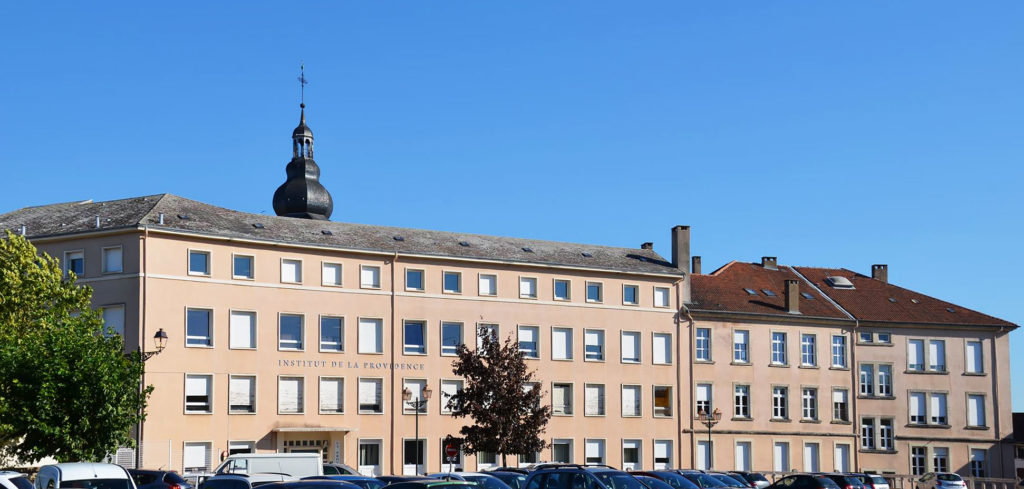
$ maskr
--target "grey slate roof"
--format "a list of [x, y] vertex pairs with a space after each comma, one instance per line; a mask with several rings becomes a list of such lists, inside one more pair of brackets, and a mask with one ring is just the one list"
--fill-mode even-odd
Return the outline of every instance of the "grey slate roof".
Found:
[[[270, 242], [321, 246], [342, 249], [425, 255], [586, 268], [624, 272], [682, 275], [682, 271], [651, 250], [633, 249], [414, 229], [301, 219], [246, 213], [223, 208], [169, 194], [160, 194], [102, 202], [72, 202], [24, 208], [0, 215], [0, 229], [9, 229], [17, 233], [25, 225], [28, 238], [52, 237], [97, 231], [96, 216], [101, 217], [100, 230], [135, 228], [143, 226], [213, 236], [239, 238]], [[159, 224], [160, 213], [164, 214], [164, 225]]]

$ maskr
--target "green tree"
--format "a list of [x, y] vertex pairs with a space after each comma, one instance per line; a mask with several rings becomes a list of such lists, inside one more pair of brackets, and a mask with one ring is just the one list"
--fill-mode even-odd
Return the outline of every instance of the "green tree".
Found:
[[144, 362], [138, 352], [125, 354], [122, 337], [104, 329], [101, 313], [90, 306], [92, 292], [89, 287], [76, 285], [74, 275], [65, 280], [60, 266], [55, 258], [39, 253], [29, 241], [8, 231], [0, 241], [0, 399], [0, 457], [32, 461], [51, 456], [59, 461], [96, 461], [122, 446], [132, 444], [131, 428], [143, 418], [146, 401], [153, 387], [140, 388]]
[[[467, 452], [490, 452], [500, 454], [505, 467], [507, 454], [531, 454], [541, 451], [546, 445], [541, 437], [551, 416], [551, 407], [542, 403], [542, 394], [539, 383], [534, 383], [534, 372], [528, 369], [518, 343], [509, 337], [502, 344], [489, 329], [482, 327], [477, 331], [480, 347], [472, 351], [463, 344], [457, 350], [458, 357], [453, 363], [453, 373], [465, 379], [464, 389], [448, 401], [454, 417], [471, 417], [474, 424], [461, 427], [460, 432], [463, 436], [462, 449]], [[532, 388], [524, 388], [532, 384]]]

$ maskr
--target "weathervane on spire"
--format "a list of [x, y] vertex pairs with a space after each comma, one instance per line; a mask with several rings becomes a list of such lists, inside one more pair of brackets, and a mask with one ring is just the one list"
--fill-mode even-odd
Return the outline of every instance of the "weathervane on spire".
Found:
[[308, 84], [308, 80], [304, 77], [304, 62], [300, 66], [300, 77], [297, 78], [300, 83], [300, 107], [304, 109], [304, 87]]

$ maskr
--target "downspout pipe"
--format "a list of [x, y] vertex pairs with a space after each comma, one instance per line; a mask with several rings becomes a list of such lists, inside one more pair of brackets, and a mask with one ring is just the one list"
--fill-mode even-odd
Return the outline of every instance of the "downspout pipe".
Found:
[[391, 403], [390, 416], [390, 435], [391, 445], [388, 450], [389, 454], [389, 463], [392, 474], [401, 473], [395, 471], [395, 453], [396, 447], [394, 446], [395, 434], [395, 418], [396, 406], [395, 404], [396, 397], [395, 384], [395, 369], [393, 368], [395, 363], [396, 337], [395, 332], [396, 310], [396, 294], [395, 290], [396, 276], [396, 267], [398, 255], [396, 250], [391, 258], [390, 309], [390, 341], [391, 345], [389, 351], [391, 368], [389, 370], [389, 388], [392, 390], [390, 398]]

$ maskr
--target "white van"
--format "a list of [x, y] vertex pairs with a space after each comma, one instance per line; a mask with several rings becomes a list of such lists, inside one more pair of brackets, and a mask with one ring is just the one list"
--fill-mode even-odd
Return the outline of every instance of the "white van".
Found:
[[317, 453], [267, 453], [263, 454], [245, 453], [238, 453], [230, 456], [214, 470], [216, 474], [248, 474], [267, 473], [286, 474], [299, 478], [323, 475], [323, 463], [321, 455]]
[[128, 471], [119, 465], [101, 463], [61, 463], [42, 466], [36, 476], [35, 483], [35, 489], [138, 489]]

